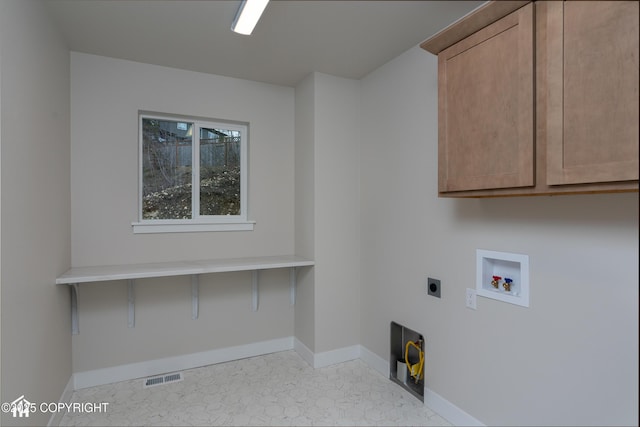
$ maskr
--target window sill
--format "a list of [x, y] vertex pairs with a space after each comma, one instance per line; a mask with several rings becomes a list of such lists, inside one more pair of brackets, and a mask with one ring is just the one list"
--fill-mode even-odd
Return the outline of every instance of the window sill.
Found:
[[214, 223], [200, 222], [162, 222], [158, 223], [150, 222], [136, 222], [132, 223], [133, 231], [134, 234], [167, 233], [172, 233], [179, 232], [183, 233], [192, 232], [205, 232], [228, 231], [253, 231], [255, 223], [255, 221], [239, 221], [237, 222], [218, 222]]

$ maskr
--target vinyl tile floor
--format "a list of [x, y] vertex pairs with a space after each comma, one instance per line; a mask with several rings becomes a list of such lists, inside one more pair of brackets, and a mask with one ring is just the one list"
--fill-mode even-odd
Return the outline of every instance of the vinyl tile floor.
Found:
[[59, 426], [291, 426], [452, 426], [447, 421], [405, 390], [359, 360], [355, 360], [317, 369], [311, 368], [294, 350], [276, 353], [183, 371], [183, 380], [145, 388], [143, 378], [78, 390], [73, 393], [71, 402], [99, 404], [107, 402], [106, 411], [89, 413], [66, 413]]

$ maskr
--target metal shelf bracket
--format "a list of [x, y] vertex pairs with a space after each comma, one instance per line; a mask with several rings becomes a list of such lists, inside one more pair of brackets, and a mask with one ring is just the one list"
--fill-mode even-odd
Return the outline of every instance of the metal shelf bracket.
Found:
[[251, 308], [255, 313], [258, 309], [259, 301], [259, 270], [255, 270], [253, 271], [252, 272], [252, 304]]
[[191, 275], [191, 284], [192, 306], [192, 319], [194, 320], [198, 319], [199, 313], [199, 275]]
[[290, 270], [290, 306], [294, 306], [296, 302], [296, 274], [297, 272], [296, 267], [291, 267]]
[[135, 280], [130, 278], [127, 282], [128, 294], [128, 328], [135, 328], [135, 295], [134, 291], [135, 285]]
[[71, 326], [73, 335], [78, 335], [79, 333], [78, 308], [77, 296], [78, 292], [78, 284], [74, 283], [70, 285], [71, 301]]

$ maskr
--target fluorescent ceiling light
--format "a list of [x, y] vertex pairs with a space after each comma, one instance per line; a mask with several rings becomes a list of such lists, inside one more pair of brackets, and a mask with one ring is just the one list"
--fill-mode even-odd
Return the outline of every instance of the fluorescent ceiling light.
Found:
[[268, 4], [269, 0], [243, 0], [240, 6], [232, 25], [231, 29], [235, 32], [240, 34], [249, 35], [251, 34], [261, 15]]

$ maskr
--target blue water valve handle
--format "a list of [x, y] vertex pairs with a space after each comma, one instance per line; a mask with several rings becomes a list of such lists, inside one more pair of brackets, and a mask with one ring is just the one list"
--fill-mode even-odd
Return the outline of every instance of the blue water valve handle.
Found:
[[514, 281], [510, 278], [506, 278], [505, 276], [504, 280], [503, 287], [506, 292], [511, 292], [511, 283]]

